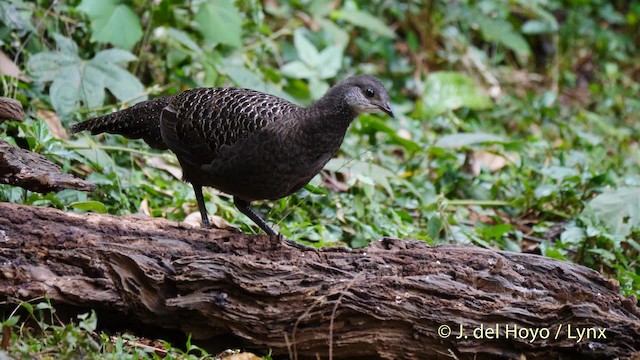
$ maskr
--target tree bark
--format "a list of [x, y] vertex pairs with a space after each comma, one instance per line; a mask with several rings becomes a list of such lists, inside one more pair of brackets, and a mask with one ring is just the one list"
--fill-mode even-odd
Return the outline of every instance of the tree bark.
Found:
[[15, 99], [4, 97], [0, 97], [0, 124], [6, 120], [23, 121], [24, 119], [24, 113], [23, 108], [21, 103]]
[[52, 191], [59, 191], [65, 189], [70, 189], [82, 191], [95, 191], [96, 185], [85, 180], [81, 179], [69, 174], [62, 173], [60, 167], [42, 155], [13, 146], [0, 138], [0, 183], [18, 186], [31, 191], [45, 193]]
[[[635, 298], [620, 296], [618, 283], [586, 267], [534, 255], [489, 250], [470, 246], [428, 246], [424, 243], [385, 238], [360, 251], [336, 248], [317, 250], [299, 248], [277, 238], [239, 234], [221, 230], [206, 230], [164, 220], [91, 214], [83, 215], [66, 213], [53, 209], [0, 203], [0, 298], [29, 299], [47, 294], [56, 303], [109, 312], [168, 331], [178, 329], [204, 344], [227, 345], [230, 338], [247, 348], [256, 348], [293, 358], [373, 359], [430, 359], [559, 358], [628, 358], [640, 356], [640, 313]], [[465, 335], [458, 339], [461, 325]]]

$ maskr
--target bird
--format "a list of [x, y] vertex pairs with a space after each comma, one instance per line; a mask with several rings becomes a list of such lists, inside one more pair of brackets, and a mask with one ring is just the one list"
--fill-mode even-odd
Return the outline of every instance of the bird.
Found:
[[247, 216], [268, 235], [280, 236], [250, 205], [255, 200], [275, 200], [291, 195], [306, 185], [338, 151], [350, 124], [360, 113], [385, 113], [394, 118], [389, 95], [381, 80], [369, 75], [354, 75], [329, 88], [323, 96], [309, 107], [302, 107], [282, 98], [251, 89], [230, 87], [194, 88], [176, 94], [144, 101], [126, 109], [84, 121], [73, 126], [72, 134], [87, 130], [93, 135], [104, 133], [119, 134], [131, 139], [141, 139], [153, 148], [172, 151], [177, 157], [183, 171], [183, 180], [192, 185], [204, 228], [210, 228], [202, 187], [212, 187], [232, 196], [235, 205], [240, 212]]

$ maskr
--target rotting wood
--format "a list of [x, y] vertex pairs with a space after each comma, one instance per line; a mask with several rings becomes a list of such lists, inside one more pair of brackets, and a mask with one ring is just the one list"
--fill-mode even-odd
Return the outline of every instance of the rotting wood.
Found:
[[[420, 242], [384, 239], [362, 250], [341, 249], [303, 250], [266, 236], [244, 235], [222, 230], [206, 230], [164, 220], [90, 214], [84, 215], [65, 213], [52, 209], [0, 203], [0, 297], [26, 299], [46, 295], [59, 304], [96, 309], [165, 330], [176, 330], [191, 334], [199, 345], [224, 348], [231, 337], [246, 348], [273, 350], [273, 354], [302, 359], [327, 358], [330, 345], [334, 359], [445, 359], [546, 358], [627, 358], [640, 356], [640, 314], [636, 299], [620, 296], [618, 283], [584, 267], [539, 256], [495, 251], [465, 246], [430, 247]], [[452, 329], [449, 338], [438, 334], [445, 325]], [[455, 339], [462, 324], [468, 338]], [[473, 330], [482, 327], [484, 338], [475, 338]], [[498, 325], [498, 334], [490, 331]]]
[[70, 189], [82, 191], [93, 191], [96, 187], [96, 185], [85, 180], [81, 179], [69, 174], [62, 173], [60, 167], [42, 155], [19, 148], [14, 147], [0, 138], [0, 183], [18, 186], [34, 192], [46, 193], [52, 191], [59, 191], [65, 189]]
[[4, 97], [0, 97], [0, 124], [6, 120], [23, 121], [24, 119], [24, 113], [23, 108], [21, 103], [15, 99]]

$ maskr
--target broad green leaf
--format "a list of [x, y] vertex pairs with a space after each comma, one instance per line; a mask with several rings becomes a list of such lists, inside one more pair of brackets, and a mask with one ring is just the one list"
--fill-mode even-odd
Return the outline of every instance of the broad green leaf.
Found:
[[417, 151], [421, 149], [420, 145], [412, 140], [406, 139], [398, 135], [397, 131], [387, 124], [382, 120], [373, 116], [367, 115], [363, 115], [359, 117], [361, 123], [363, 127], [368, 128], [385, 133], [391, 138], [391, 142], [402, 146], [409, 151]]
[[514, 229], [513, 225], [502, 223], [504, 224], [499, 224], [482, 228], [481, 229], [482, 234], [487, 238], [493, 239], [497, 239], [501, 237], [510, 231]]
[[558, 249], [554, 247], [550, 247], [547, 243], [541, 243], [540, 246], [541, 251], [544, 256], [560, 260], [567, 261], [567, 260], [563, 253]]
[[335, 0], [314, 0], [309, 3], [309, 9], [308, 13], [313, 15], [315, 19], [320, 19], [324, 17], [330, 13], [332, 8], [332, 4]]
[[[88, 74], [94, 74], [104, 82], [104, 86], [119, 100], [129, 100], [141, 94], [144, 90], [142, 84], [129, 72], [120, 66], [128, 62], [135, 60], [135, 56], [129, 52], [118, 49], [110, 49], [99, 52], [93, 59], [89, 61], [87, 69]], [[135, 84], [137, 88], [133, 89], [130, 87]]]
[[325, 81], [319, 79], [315, 77], [311, 77], [309, 80], [309, 86], [310, 92], [312, 99], [319, 99], [326, 93], [329, 88], [329, 84]]
[[57, 46], [57, 50], [61, 53], [67, 55], [77, 57], [78, 49], [77, 44], [70, 38], [65, 37], [62, 35], [57, 33], [53, 35], [53, 36]]
[[534, 195], [536, 199], [540, 199], [551, 195], [558, 190], [558, 186], [551, 184], [544, 184], [537, 186], [534, 192]]
[[2, 322], [0, 328], [1, 328], [5, 326], [7, 327], [11, 327], [15, 325], [19, 321], [20, 317], [21, 316], [12, 316]]
[[616, 260], [616, 258], [615, 254], [608, 250], [600, 248], [596, 248], [594, 249], [588, 249], [589, 252], [594, 253], [600, 255], [603, 259], [607, 261], [612, 262]]
[[117, 64], [123, 65], [129, 62], [136, 60], [136, 57], [132, 54], [130, 52], [119, 49], [110, 49], [104, 50], [96, 54], [96, 55], [93, 59], [96, 63]]
[[234, 83], [241, 87], [248, 88], [275, 95], [282, 98], [292, 101], [292, 97], [287, 93], [270, 83], [266, 82], [258, 76], [255, 72], [248, 69], [232, 58], [226, 58], [223, 62], [222, 71], [232, 79]]
[[92, 35], [91, 40], [97, 42], [113, 44], [124, 49], [130, 50], [142, 38], [143, 33], [139, 18], [131, 8], [121, 0], [83, 0], [78, 7], [79, 10], [87, 14], [91, 21]]
[[584, 229], [574, 225], [567, 227], [561, 234], [560, 238], [563, 243], [574, 244], [580, 244], [585, 238], [585, 233]]
[[611, 190], [603, 193], [591, 200], [583, 212], [584, 215], [589, 212], [606, 227], [609, 232], [614, 235], [625, 236], [629, 235], [634, 228], [637, 228], [640, 223], [640, 187], [622, 187], [615, 190]]
[[550, 166], [545, 168], [540, 169], [540, 173], [543, 175], [548, 176], [556, 180], [562, 180], [568, 177], [577, 176], [578, 172], [576, 169], [567, 167], [559, 166]]
[[315, 72], [308, 67], [305, 63], [299, 60], [294, 60], [282, 66], [280, 70], [281, 70], [282, 74], [288, 77], [296, 79], [307, 79], [311, 78], [315, 76]]
[[465, 147], [477, 144], [486, 143], [503, 143], [507, 140], [500, 136], [492, 134], [484, 133], [458, 133], [443, 136], [436, 141], [435, 146], [439, 147], [450, 148], [456, 148]]
[[437, 214], [430, 217], [427, 223], [427, 234], [431, 240], [437, 240], [439, 237], [439, 235], [444, 226], [442, 220], [439, 215], [438, 216]]
[[242, 44], [242, 19], [240, 14], [231, 0], [217, 0], [213, 1], [206, 1], [202, 3], [195, 18], [197, 24], [200, 31], [207, 41], [214, 43], [220, 43], [229, 45], [235, 47], [240, 47]]
[[115, 166], [115, 162], [111, 156], [101, 149], [97, 148], [95, 141], [90, 137], [80, 137], [76, 140], [69, 141], [70, 145], [77, 147], [74, 151], [88, 161], [98, 166], [102, 170], [106, 172], [112, 172]]
[[366, 184], [375, 185], [380, 185], [387, 191], [390, 196], [395, 195], [388, 180], [396, 177], [396, 174], [381, 166], [371, 163], [358, 160], [349, 160], [334, 158], [328, 162], [324, 169], [335, 172], [344, 172], [349, 173], [357, 177], [361, 181]]
[[322, 65], [319, 52], [316, 48], [304, 35], [302, 29], [297, 29], [294, 34], [294, 45], [299, 59], [307, 65], [312, 68], [316, 68]]
[[21, 37], [25, 35], [29, 31], [34, 31], [35, 29], [31, 22], [28, 20], [32, 18], [35, 7], [29, 4], [7, 1], [0, 1], [0, 22], [8, 28], [14, 31]]
[[83, 105], [90, 108], [94, 108], [103, 105], [105, 97], [105, 89], [109, 90], [118, 100], [134, 102], [146, 99], [143, 86], [138, 79], [121, 66], [136, 59], [129, 51], [118, 49], [110, 49], [99, 52], [94, 58], [87, 61], [80, 58], [77, 53], [77, 47], [73, 41], [59, 35], [54, 35], [59, 51], [42, 52], [32, 56], [27, 63], [27, 68], [34, 80], [42, 82], [52, 82], [49, 92], [52, 105], [61, 115], [66, 116]]
[[191, 51], [197, 54], [202, 54], [203, 52], [199, 45], [190, 37], [188, 33], [174, 28], [170, 28], [166, 30], [166, 35], [168, 38], [173, 40], [180, 44]]
[[323, 79], [327, 79], [335, 77], [340, 69], [342, 64], [343, 48], [336, 46], [329, 46], [322, 50], [319, 56], [319, 61], [320, 65], [318, 70], [318, 74], [319, 78]]
[[524, 34], [534, 34], [551, 33], [557, 31], [558, 27], [557, 22], [551, 22], [539, 20], [529, 20], [523, 24], [520, 31]]
[[385, 37], [391, 38], [395, 38], [395, 32], [383, 22], [383, 21], [367, 12], [354, 9], [343, 9], [332, 12], [332, 18], [342, 19], [356, 26], [365, 28], [366, 29]]
[[317, 83], [313, 86], [310, 85], [310, 89], [314, 98], [319, 98], [318, 94], [322, 96], [327, 88], [326, 83], [318, 80], [331, 78], [336, 76], [342, 64], [343, 48], [339, 46], [328, 46], [320, 52], [315, 47], [304, 35], [303, 31], [299, 30], [294, 33], [294, 43], [299, 60], [292, 61], [284, 65], [281, 69], [282, 73], [286, 76], [299, 79], [308, 79], [313, 82]]
[[474, 80], [463, 74], [455, 72], [443, 71], [430, 74], [426, 82], [423, 97], [424, 106], [426, 111], [432, 115], [438, 115], [450, 110], [455, 110], [463, 107], [467, 107], [473, 109], [482, 109], [490, 107], [492, 104], [490, 98], [475, 84]]
[[334, 22], [326, 18], [320, 18], [322, 19], [317, 19], [317, 21], [329, 38], [330, 43], [334, 44], [336, 46], [343, 48], [346, 46], [349, 41], [349, 33], [339, 26]]
[[495, 41], [516, 52], [521, 55], [527, 56], [531, 54], [531, 50], [528, 43], [526, 41], [518, 32], [514, 30], [510, 23], [501, 19], [479, 18], [478, 23], [483, 37], [488, 41]]
[[90, 211], [105, 214], [103, 213], [107, 213], [107, 209], [105, 205], [103, 203], [96, 201], [85, 201], [83, 202], [75, 202], [68, 205], [69, 207], [85, 211]]

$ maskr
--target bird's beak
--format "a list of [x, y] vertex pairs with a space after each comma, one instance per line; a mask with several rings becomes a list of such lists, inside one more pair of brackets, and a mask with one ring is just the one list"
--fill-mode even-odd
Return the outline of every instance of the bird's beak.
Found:
[[394, 114], [390, 103], [391, 102], [387, 101], [382, 105], [377, 106], [384, 112], [393, 118], [394, 118]]

